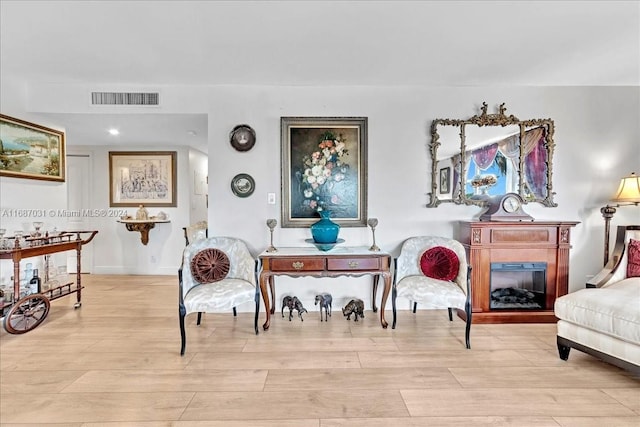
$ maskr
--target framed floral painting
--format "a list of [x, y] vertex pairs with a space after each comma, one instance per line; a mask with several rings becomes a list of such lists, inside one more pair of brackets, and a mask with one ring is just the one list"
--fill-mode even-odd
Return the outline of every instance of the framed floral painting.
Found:
[[331, 219], [342, 226], [366, 226], [367, 212], [367, 117], [281, 117], [282, 228], [307, 227], [319, 220], [319, 211], [328, 209], [331, 213]]

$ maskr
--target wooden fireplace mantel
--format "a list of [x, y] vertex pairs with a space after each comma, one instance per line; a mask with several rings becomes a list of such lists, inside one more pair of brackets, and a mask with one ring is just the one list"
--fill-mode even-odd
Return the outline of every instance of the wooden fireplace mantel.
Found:
[[[472, 288], [472, 297], [473, 323], [552, 323], [556, 321], [553, 310], [553, 305], [557, 297], [567, 294], [568, 290], [570, 235], [570, 229], [580, 222], [535, 221], [531, 222], [464, 221], [459, 223], [457, 238], [466, 249], [468, 261], [472, 268], [471, 284]], [[547, 264], [546, 287], [546, 306], [544, 310], [521, 309], [490, 309], [491, 277], [491, 263], [503, 263], [524, 262], [543, 262]], [[457, 310], [460, 318], [466, 319], [464, 311]]]

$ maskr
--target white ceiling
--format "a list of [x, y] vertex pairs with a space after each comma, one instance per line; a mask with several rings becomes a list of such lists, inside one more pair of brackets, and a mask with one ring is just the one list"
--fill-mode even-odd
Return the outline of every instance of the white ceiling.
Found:
[[[19, 77], [30, 83], [160, 84], [219, 85], [417, 85], [421, 86], [564, 85], [640, 85], [640, 1], [214, 1], [22, 1], [0, 0], [0, 73]], [[159, 140], [148, 132], [149, 126], [158, 130], [159, 136], [206, 148], [206, 116], [180, 115], [147, 115], [129, 120], [145, 126], [144, 138]], [[84, 141], [103, 141], [105, 128], [126, 116], [68, 114], [62, 110], [59, 115], [69, 135], [82, 135]], [[194, 138], [183, 137], [189, 129], [199, 134]]]

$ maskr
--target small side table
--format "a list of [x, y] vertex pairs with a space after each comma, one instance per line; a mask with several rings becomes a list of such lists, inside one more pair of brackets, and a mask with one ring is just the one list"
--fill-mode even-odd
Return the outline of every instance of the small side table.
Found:
[[149, 240], [149, 231], [154, 228], [156, 223], [169, 223], [170, 220], [151, 219], [147, 220], [123, 219], [119, 219], [118, 222], [125, 224], [127, 230], [134, 232], [140, 232], [141, 236], [141, 241], [143, 245], [147, 245]]

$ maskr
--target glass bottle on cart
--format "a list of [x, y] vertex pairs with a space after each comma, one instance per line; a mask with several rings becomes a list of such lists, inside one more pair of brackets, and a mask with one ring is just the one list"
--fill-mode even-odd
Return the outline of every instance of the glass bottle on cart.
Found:
[[41, 280], [39, 276], [38, 275], [38, 269], [34, 269], [33, 272], [33, 276], [29, 283], [29, 287], [31, 292], [34, 293], [41, 293]]

